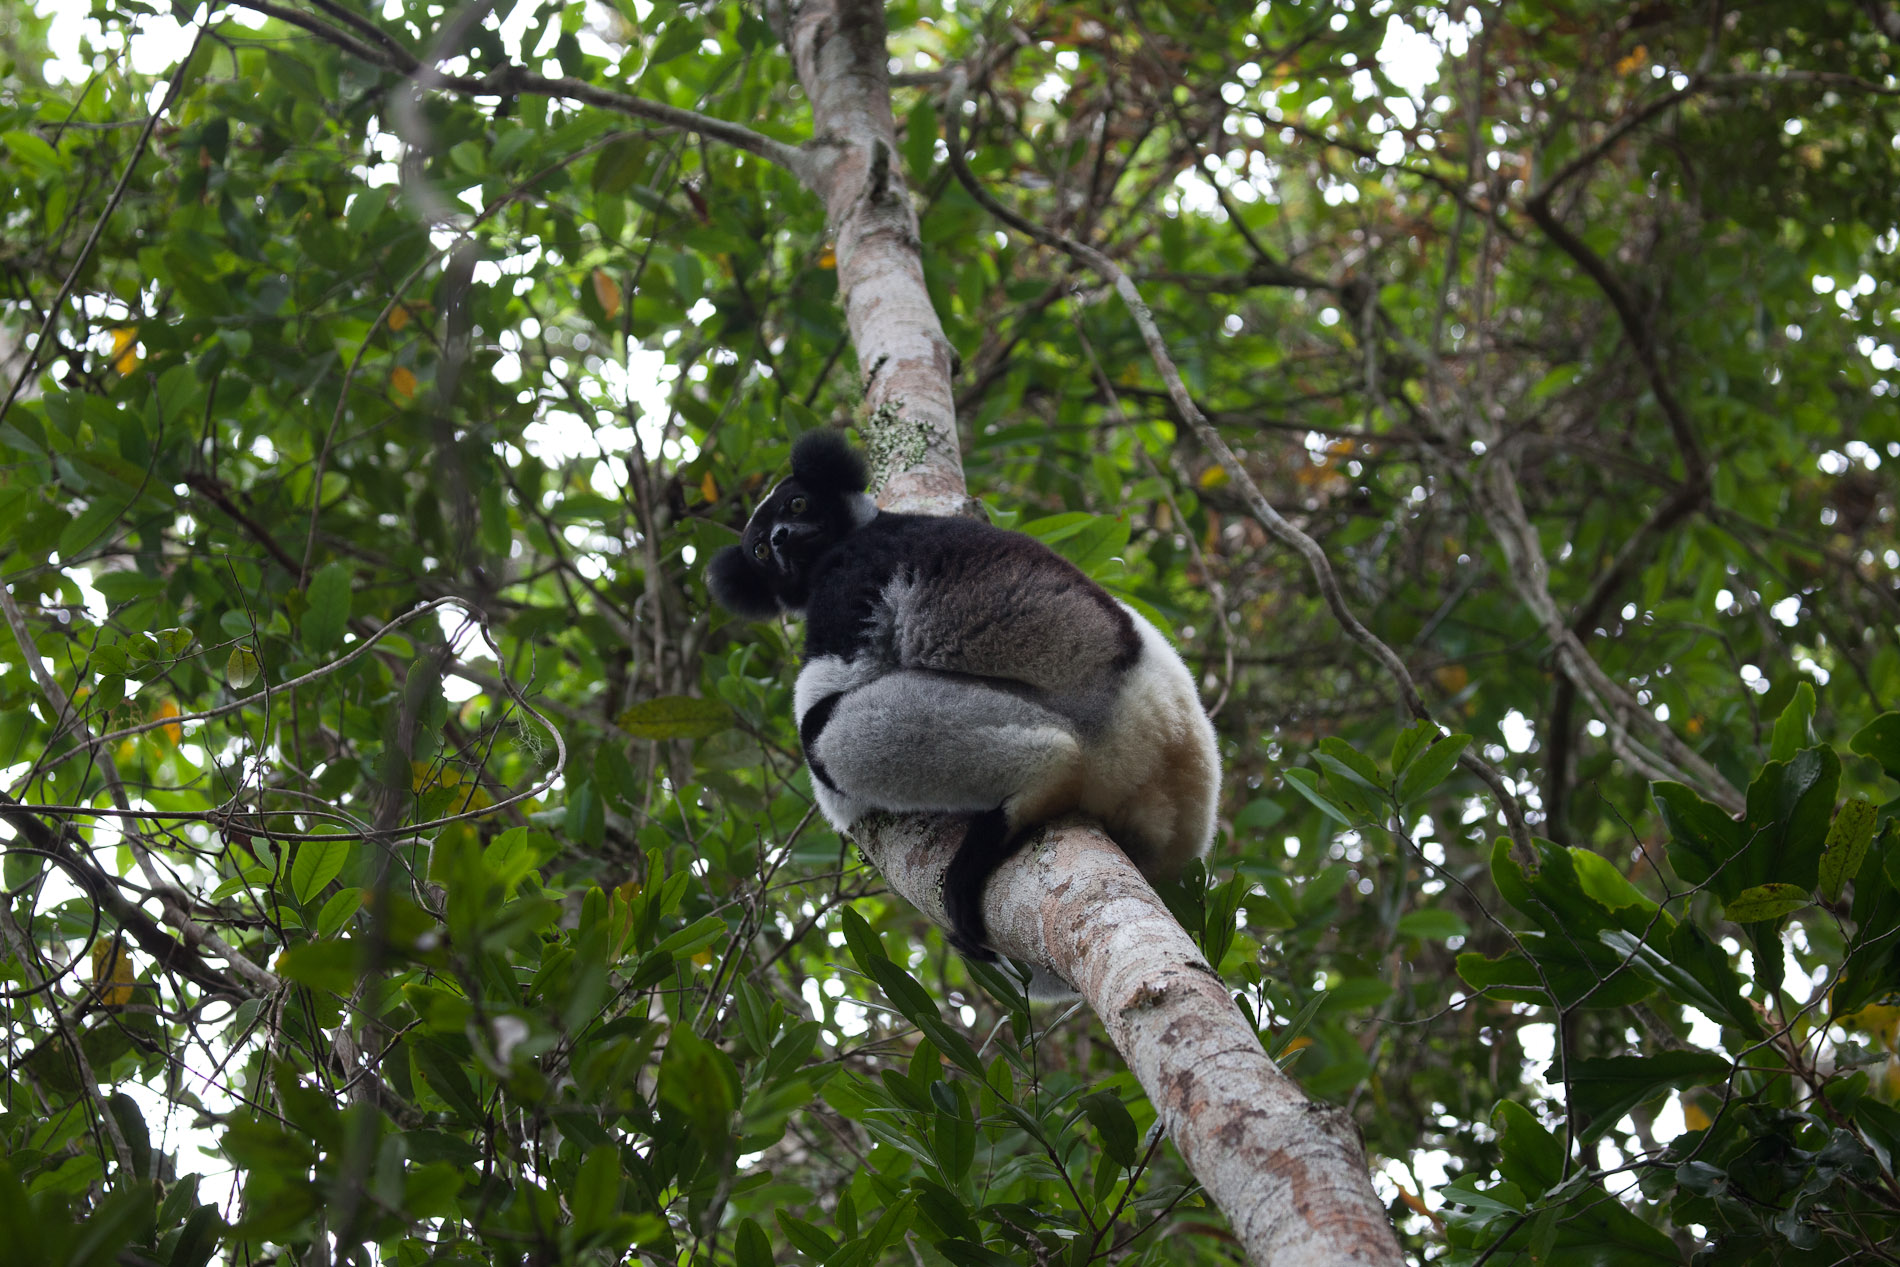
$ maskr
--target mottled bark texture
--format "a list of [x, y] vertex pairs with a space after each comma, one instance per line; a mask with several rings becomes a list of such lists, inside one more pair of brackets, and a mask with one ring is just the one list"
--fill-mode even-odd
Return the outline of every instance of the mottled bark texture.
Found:
[[[1011, 958], [1044, 965], [1074, 985], [1097, 1014], [1158, 1112], [1165, 1130], [1258, 1267], [1332, 1267], [1403, 1262], [1384, 1210], [1369, 1184], [1365, 1157], [1356, 1127], [1342, 1109], [1312, 1101], [1271, 1061], [1216, 974], [1140, 873], [1104, 833], [1084, 822], [1057, 823], [999, 870], [987, 889], [984, 911], [993, 945]], [[932, 919], [942, 924], [941, 875], [962, 830], [961, 822], [913, 815], [868, 820], [853, 835], [893, 887]]]
[[[1325, 1267], [1402, 1262], [1383, 1209], [1371, 1187], [1357, 1130], [1344, 1112], [1311, 1101], [1273, 1064], [1216, 974], [1138, 871], [1106, 835], [1084, 822], [1052, 827], [996, 874], [985, 893], [985, 915], [994, 945], [1010, 957], [1044, 965], [1075, 986], [1096, 1012], [1158, 1111], [1170, 1137], [1259, 1267]], [[916, 513], [969, 513], [955, 426], [952, 352], [925, 288], [916, 219], [897, 156], [882, 5], [866, 0], [776, 6], [772, 14], [813, 107], [814, 129], [800, 172], [826, 204], [834, 236], [839, 285], [865, 386], [865, 435], [884, 506]], [[943, 924], [942, 876], [963, 824], [927, 816], [877, 817], [852, 833], [892, 887], [931, 919]]]
[[956, 514], [967, 510], [951, 389], [953, 353], [924, 285], [917, 218], [903, 176], [891, 107], [883, 6], [861, 0], [787, 5], [775, 16], [813, 110], [813, 139], [808, 143], [806, 181], [824, 201], [833, 235], [838, 283], [859, 368], [870, 425], [864, 429], [881, 503], [921, 513]]

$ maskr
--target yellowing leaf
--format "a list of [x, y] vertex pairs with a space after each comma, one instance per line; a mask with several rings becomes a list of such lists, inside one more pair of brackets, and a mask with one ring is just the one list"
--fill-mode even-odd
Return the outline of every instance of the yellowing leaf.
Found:
[[100, 939], [93, 947], [91, 956], [94, 984], [104, 987], [97, 992], [100, 1002], [107, 1007], [120, 1007], [132, 1002], [134, 974], [129, 952], [117, 937]]
[[821, 254], [818, 261], [819, 267], [826, 269], [836, 269], [836, 255], [834, 246], [827, 245]]
[[1446, 665], [1434, 671], [1433, 678], [1440, 687], [1448, 693], [1454, 694], [1465, 689], [1469, 682], [1469, 672], [1463, 665]]
[[412, 791], [420, 792], [436, 786], [445, 787], [456, 787], [461, 781], [460, 770], [452, 766], [445, 766], [438, 769], [432, 762], [418, 761], [412, 763]]
[[248, 645], [238, 645], [229, 654], [226, 667], [227, 683], [234, 690], [241, 690], [251, 685], [258, 676], [260, 665], [256, 652]]
[[712, 951], [708, 949], [699, 951], [691, 956], [692, 962], [696, 965], [703, 967], [712, 965], [713, 959]]
[[[155, 711], [153, 719], [159, 721], [180, 716], [180, 709], [175, 699], [167, 698], [160, 703]], [[175, 723], [160, 726], [155, 733], [175, 745], [182, 739], [182, 725]]]
[[1616, 64], [1615, 71], [1619, 76], [1626, 76], [1639, 70], [1647, 64], [1648, 58], [1646, 47], [1639, 44], [1625, 57]]
[[138, 331], [136, 326], [117, 327], [111, 331], [112, 343], [112, 363], [114, 370], [122, 376], [129, 375], [141, 361], [136, 352]]
[[387, 323], [389, 329], [393, 332], [399, 332], [405, 328], [411, 319], [410, 312], [407, 306], [399, 304], [391, 311]]
[[417, 380], [413, 372], [404, 367], [398, 367], [391, 372], [389, 381], [392, 392], [403, 401], [413, 399], [417, 388]]
[[623, 300], [621, 288], [615, 279], [603, 269], [596, 269], [592, 275], [592, 284], [595, 296], [608, 317], [612, 318], [619, 314]]
[[1749, 923], [1771, 921], [1809, 904], [1810, 900], [1808, 891], [1793, 884], [1772, 882], [1744, 890], [1726, 904], [1724, 916], [1737, 923]]
[[1874, 1004], [1862, 1008], [1856, 1012], [1840, 1018], [1843, 1024], [1867, 1033], [1877, 1038], [1886, 1049], [1893, 1050], [1900, 1037], [1900, 1006]]
[[705, 500], [709, 502], [715, 502], [718, 498], [718, 489], [709, 470], [701, 482], [700, 490]]
[[1212, 465], [1202, 472], [1197, 481], [1200, 488], [1207, 489], [1221, 487], [1229, 483], [1230, 478], [1226, 469], [1219, 465]]
[[1683, 1100], [1681, 1107], [1686, 1131], [1706, 1130], [1711, 1124], [1710, 1115], [1698, 1104], [1689, 1100]]
[[641, 738], [659, 740], [701, 738], [717, 733], [732, 723], [731, 711], [717, 700], [671, 696], [652, 699], [635, 704], [619, 716], [617, 723], [622, 729]]

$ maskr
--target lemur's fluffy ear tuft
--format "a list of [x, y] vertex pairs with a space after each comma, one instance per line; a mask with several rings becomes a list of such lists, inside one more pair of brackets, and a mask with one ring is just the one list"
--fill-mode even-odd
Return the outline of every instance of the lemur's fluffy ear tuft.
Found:
[[750, 619], [763, 620], [779, 614], [780, 606], [765, 574], [752, 564], [740, 547], [730, 546], [717, 552], [707, 569], [706, 580], [712, 595], [721, 605], [736, 614]]
[[825, 493], [860, 493], [866, 490], [868, 481], [864, 460], [839, 431], [817, 430], [802, 435], [793, 446], [791, 462], [794, 477], [810, 491]]

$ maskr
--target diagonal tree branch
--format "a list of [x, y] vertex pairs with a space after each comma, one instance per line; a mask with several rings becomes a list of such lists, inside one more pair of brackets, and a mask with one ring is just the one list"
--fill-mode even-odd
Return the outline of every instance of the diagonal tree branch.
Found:
[[[433, 71], [385, 33], [375, 46], [297, 9], [265, 0], [230, 0], [233, 5], [275, 18], [305, 31], [368, 64], [423, 81], [428, 85], [474, 96], [507, 96], [525, 93], [584, 103], [604, 110], [708, 137], [782, 166], [809, 183], [810, 158], [801, 148], [766, 136], [740, 124], [567, 77], [551, 78], [514, 64], [497, 67], [485, 76], [448, 75]], [[375, 39], [373, 24], [363, 19], [350, 25]], [[340, 6], [320, 5], [327, 12]]]
[[[1176, 411], [1235, 483], [1256, 519], [1277, 539], [1294, 550], [1307, 565], [1329, 609], [1348, 636], [1377, 661], [1396, 684], [1409, 715], [1435, 723], [1402, 659], [1361, 622], [1348, 604], [1324, 549], [1310, 536], [1280, 514], [1187, 391], [1158, 326], [1135, 283], [1116, 262], [1095, 248], [1043, 227], [1005, 206], [978, 182], [963, 153], [960, 120], [965, 93], [963, 83], [954, 81], [945, 113], [951, 167], [968, 192], [992, 215], [1032, 239], [1077, 258], [1115, 288], [1135, 321]], [[1489, 788], [1506, 818], [1516, 848], [1529, 851], [1529, 835], [1519, 803], [1496, 770], [1469, 746], [1459, 761]]]

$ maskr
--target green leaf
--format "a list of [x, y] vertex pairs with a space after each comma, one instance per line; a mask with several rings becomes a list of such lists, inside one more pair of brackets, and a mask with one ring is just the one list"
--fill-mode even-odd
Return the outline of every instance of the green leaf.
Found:
[[1872, 839], [1877, 809], [1866, 797], [1853, 797], [1842, 804], [1830, 829], [1819, 868], [1819, 889], [1830, 902], [1839, 898], [1847, 882], [1854, 879], [1862, 866]]
[[1448, 777], [1471, 740], [1471, 735], [1453, 734], [1440, 737], [1415, 758], [1400, 781], [1395, 795], [1399, 803], [1407, 804], [1435, 788]]
[[824, 1262], [837, 1249], [837, 1242], [817, 1227], [793, 1216], [781, 1209], [775, 1211], [775, 1216], [787, 1239], [795, 1249], [817, 1262]]
[[699, 18], [681, 17], [669, 22], [655, 43], [648, 59], [648, 67], [664, 64], [698, 47], [705, 34], [705, 26]]
[[945, 1055], [967, 1072], [978, 1078], [984, 1077], [984, 1069], [974, 1050], [963, 1034], [944, 1023], [936, 1003], [925, 988], [904, 969], [887, 958], [877, 957], [860, 961], [859, 966], [875, 980], [892, 1004], [927, 1036]]
[[1587, 1121], [1577, 1135], [1586, 1144], [1610, 1130], [1628, 1111], [1673, 1089], [1725, 1081], [1734, 1067], [1727, 1059], [1712, 1053], [1689, 1050], [1673, 1050], [1650, 1056], [1622, 1056], [1601, 1058], [1571, 1059], [1566, 1070], [1573, 1107]]
[[958, 1194], [930, 1180], [920, 1178], [911, 1180], [917, 1206], [929, 1225], [937, 1230], [944, 1238], [959, 1238], [971, 1241], [980, 1241], [981, 1234], [964, 1201]]
[[[931, 1134], [932, 1152], [945, 1179], [952, 1184], [960, 1184], [969, 1172], [975, 1156], [976, 1132], [974, 1120], [963, 1106], [957, 1105], [955, 1111], [946, 1111], [940, 1106], [934, 1117]], [[933, 1093], [949, 1084], [936, 1082], [931, 1085]]]
[[910, 179], [914, 186], [921, 186], [928, 178], [931, 170], [939, 128], [938, 118], [931, 95], [923, 92], [907, 115], [903, 143], [903, 148]]
[[1890, 778], [1900, 779], [1900, 712], [1887, 712], [1876, 717], [1854, 735], [1850, 741], [1850, 748], [1854, 753], [1875, 759]]
[[1235, 833], [1248, 832], [1266, 832], [1285, 819], [1286, 810], [1272, 798], [1260, 797], [1249, 801], [1234, 818]]
[[85, 511], [68, 523], [57, 539], [56, 548], [63, 560], [73, 559], [83, 553], [103, 536], [107, 531], [125, 513], [127, 506], [113, 498], [101, 496], [95, 498]]
[[1338, 738], [1329, 736], [1321, 739], [1317, 746], [1319, 752], [1331, 758], [1342, 769], [1348, 771], [1371, 790], [1384, 792], [1384, 779], [1375, 762]]
[[807, 432], [826, 429], [826, 422], [802, 402], [791, 396], [786, 396], [778, 405], [780, 424], [788, 437], [794, 440]]
[[1328, 997], [1328, 991], [1318, 991], [1308, 1000], [1280, 1031], [1272, 1035], [1272, 1043], [1266, 1044], [1269, 1057], [1284, 1064], [1283, 1058], [1288, 1049], [1304, 1032]]
[[1671, 837], [1667, 847], [1668, 857], [1681, 879], [1698, 886], [1721, 874], [1715, 885], [1718, 894], [1739, 892], [1742, 885], [1726, 875], [1724, 865], [1742, 849], [1745, 840], [1741, 824], [1682, 784], [1664, 781], [1652, 784], [1652, 794]]
[[1811, 683], [1802, 680], [1778, 718], [1773, 731], [1770, 760], [1785, 761], [1792, 759], [1799, 750], [1813, 744], [1812, 720], [1815, 709], [1815, 695]]
[[340, 562], [327, 565], [318, 571], [310, 582], [306, 595], [307, 605], [300, 626], [303, 644], [313, 652], [322, 653], [339, 644], [351, 613], [350, 570]]
[[483, 1106], [466, 1072], [458, 1060], [437, 1040], [412, 1034], [406, 1041], [414, 1071], [430, 1089], [455, 1111], [464, 1122], [480, 1122], [484, 1116]]
[[1389, 760], [1390, 767], [1395, 777], [1402, 775], [1419, 753], [1425, 750], [1430, 743], [1442, 736], [1439, 728], [1431, 722], [1421, 719], [1401, 731], [1394, 739]]
[[1751, 1038], [1761, 1035], [1761, 1019], [1741, 995], [1743, 980], [1730, 962], [1726, 951], [1693, 924], [1685, 921], [1669, 932], [1646, 936], [1619, 928], [1600, 931], [1599, 939], [1623, 957], [1631, 969], [1661, 987], [1674, 1002], [1696, 1007], [1717, 1022], [1732, 1025]]
[[1020, 1262], [997, 1252], [976, 1241], [957, 1239], [951, 1239], [937, 1243], [935, 1248], [956, 1267], [1021, 1267]]
[[1753, 923], [1774, 920], [1811, 903], [1808, 890], [1787, 883], [1769, 883], [1744, 890], [1725, 904], [1724, 916], [1737, 923]]
[[1436, 909], [1421, 909], [1408, 912], [1398, 920], [1397, 931], [1403, 936], [1442, 941], [1454, 937], [1469, 936], [1470, 929], [1465, 920], [1454, 912]]
[[1353, 827], [1353, 820], [1318, 790], [1319, 776], [1312, 771], [1301, 767], [1295, 767], [1283, 771], [1283, 781], [1301, 796], [1342, 826]]
[[1115, 1164], [1125, 1169], [1133, 1168], [1138, 1159], [1139, 1130], [1124, 1104], [1114, 1092], [1100, 1091], [1083, 1097], [1079, 1104], [1101, 1138], [1104, 1151]]
[[291, 869], [292, 892], [300, 903], [307, 904], [340, 873], [348, 858], [353, 841], [347, 838], [325, 839], [298, 842]]
[[681, 1021], [672, 1027], [660, 1064], [658, 1079], [659, 1098], [683, 1113], [702, 1149], [711, 1156], [724, 1156], [732, 1144], [733, 1113], [739, 1103], [740, 1083], [731, 1057], [695, 1033], [690, 1026]]
[[1498, 1126], [1499, 1170], [1501, 1176], [1525, 1192], [1542, 1193], [1553, 1187], [1564, 1177], [1564, 1145], [1561, 1139], [1542, 1126], [1528, 1108], [1514, 1101], [1502, 1101], [1494, 1108], [1493, 1119]]
[[595, 1146], [587, 1152], [567, 1197], [575, 1234], [584, 1237], [595, 1235], [606, 1229], [619, 1212], [622, 1177], [619, 1151], [612, 1143]]
[[621, 729], [640, 738], [654, 740], [695, 739], [711, 736], [733, 724], [731, 711], [717, 700], [680, 696], [665, 696], [636, 703], [620, 715], [616, 723]]
[[739, 1221], [734, 1241], [734, 1267], [773, 1267], [774, 1259], [770, 1239], [757, 1221], [749, 1216]]
[[354, 940], [334, 940], [309, 943], [292, 947], [277, 958], [277, 971], [284, 977], [316, 989], [325, 990], [341, 995], [349, 993], [354, 987], [362, 960], [361, 947]]
[[26, 131], [9, 131], [0, 136], [0, 140], [14, 157], [41, 177], [60, 177], [68, 172], [68, 164], [48, 142], [36, 134]]
[[1830, 747], [1804, 749], [1786, 762], [1769, 761], [1748, 789], [1746, 825], [1753, 833], [1739, 866], [1731, 866], [1737, 888], [1780, 882], [1811, 891], [1817, 883], [1819, 861], [1833, 816], [1840, 775], [1839, 759]]
[[318, 917], [314, 930], [318, 938], [328, 938], [336, 934], [361, 907], [364, 896], [363, 889], [351, 887], [340, 890], [326, 901]]

